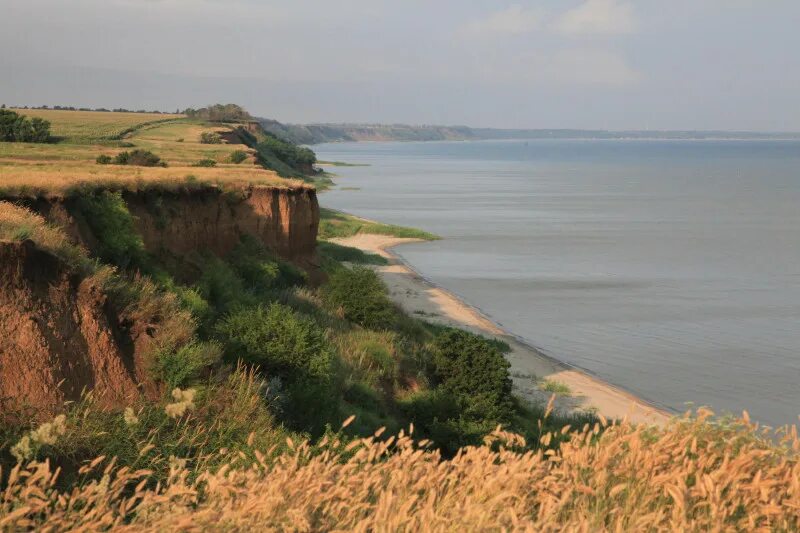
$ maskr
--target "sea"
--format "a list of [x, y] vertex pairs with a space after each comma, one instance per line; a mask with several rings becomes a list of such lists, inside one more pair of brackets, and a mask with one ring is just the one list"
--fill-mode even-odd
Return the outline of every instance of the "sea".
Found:
[[319, 159], [366, 165], [332, 167], [337, 187], [320, 195], [320, 205], [388, 223], [412, 226], [441, 235], [441, 240], [400, 246], [394, 250], [421, 275], [464, 299], [513, 334], [545, 353], [675, 412], [707, 405], [719, 414], [748, 412], [751, 417], [768, 426], [798, 423], [800, 412], [800, 141], [756, 140], [538, 140], [456, 142], [338, 143], [313, 146]]

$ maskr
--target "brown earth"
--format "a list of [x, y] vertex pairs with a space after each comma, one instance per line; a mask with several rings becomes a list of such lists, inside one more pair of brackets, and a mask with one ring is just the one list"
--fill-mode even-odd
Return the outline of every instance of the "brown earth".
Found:
[[135, 335], [138, 324], [126, 324], [126, 319], [113, 311], [97, 279], [78, 275], [58, 257], [37, 248], [31, 240], [20, 242], [0, 242], [0, 340], [0, 413], [6, 414], [32, 408], [41, 415], [55, 411], [67, 400], [78, 400], [83, 390], [92, 390], [100, 407], [125, 404], [140, 394], [137, 385], [145, 375], [140, 355], [147, 343], [147, 335]]

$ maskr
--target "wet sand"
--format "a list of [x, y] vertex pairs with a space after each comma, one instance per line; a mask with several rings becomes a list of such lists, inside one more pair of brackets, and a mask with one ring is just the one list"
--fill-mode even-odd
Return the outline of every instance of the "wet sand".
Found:
[[419, 240], [381, 235], [361, 234], [349, 238], [331, 239], [336, 243], [381, 255], [389, 261], [389, 265], [374, 267], [388, 287], [392, 299], [411, 315], [439, 324], [459, 327], [482, 335], [495, 337], [508, 342], [512, 349], [506, 356], [511, 365], [511, 372], [516, 395], [533, 404], [547, 403], [553, 393], [540, 389], [542, 381], [547, 380], [565, 385], [571, 392], [556, 396], [555, 408], [560, 411], [593, 411], [608, 418], [626, 419], [638, 423], [664, 424], [672, 414], [653, 406], [631, 394], [581, 371], [548, 357], [532, 347], [519, 341], [472, 307], [452, 294], [429, 282], [391, 253], [390, 248]]

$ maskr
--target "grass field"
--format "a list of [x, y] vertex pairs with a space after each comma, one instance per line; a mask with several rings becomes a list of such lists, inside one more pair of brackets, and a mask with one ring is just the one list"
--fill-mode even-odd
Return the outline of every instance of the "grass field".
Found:
[[[19, 110], [27, 115], [40, 117], [52, 122], [51, 130], [59, 142], [44, 144], [0, 142], [0, 197], [60, 194], [79, 184], [102, 183], [110, 186], [135, 189], [160, 184], [178, 184], [194, 181], [232, 185], [257, 184], [294, 186], [301, 182], [284, 179], [256, 164], [252, 149], [238, 143], [202, 144], [200, 138], [203, 132], [231, 133], [232, 125], [207, 123], [176, 115], [48, 110]], [[119, 152], [140, 149], [152, 151], [166, 163], [168, 168], [109, 165], [98, 165], [95, 160], [101, 155], [116, 156]], [[248, 155], [238, 165], [231, 162], [231, 153], [241, 151]], [[194, 167], [200, 160], [212, 160], [216, 166], [208, 168]]]
[[51, 125], [51, 134], [64, 142], [75, 143], [87, 143], [118, 139], [126, 133], [145, 124], [173, 120], [184, 115], [145, 113], [101, 112], [33, 109], [12, 109], [20, 114], [30, 117], [37, 117], [50, 121]]

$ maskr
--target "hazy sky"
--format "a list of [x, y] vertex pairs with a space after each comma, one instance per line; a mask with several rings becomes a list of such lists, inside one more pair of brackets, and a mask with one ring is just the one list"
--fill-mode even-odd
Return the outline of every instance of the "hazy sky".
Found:
[[0, 0], [0, 103], [173, 109], [229, 101], [240, 103], [255, 114], [293, 122], [354, 121], [424, 123], [543, 128], [800, 130], [800, 0], [563, 0], [557, 1], [411, 0]]

